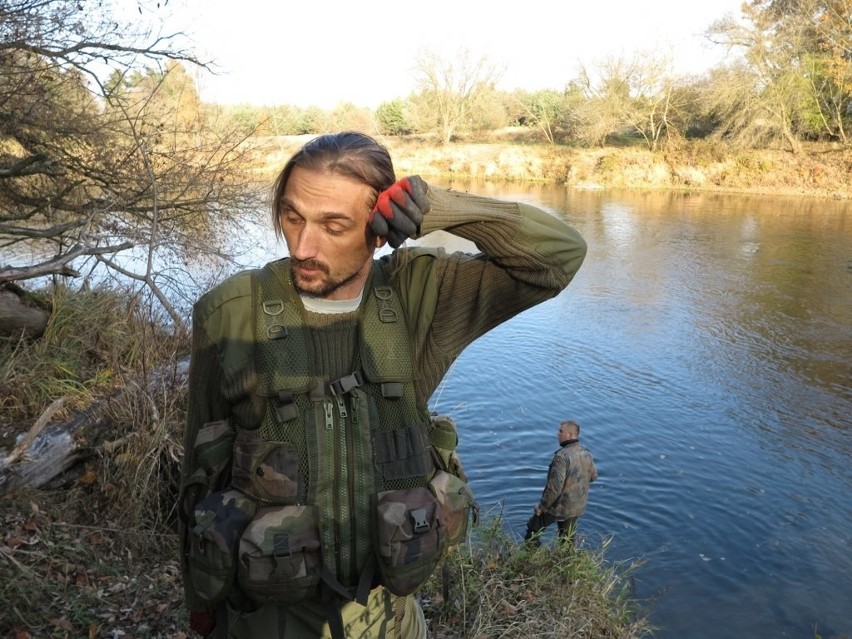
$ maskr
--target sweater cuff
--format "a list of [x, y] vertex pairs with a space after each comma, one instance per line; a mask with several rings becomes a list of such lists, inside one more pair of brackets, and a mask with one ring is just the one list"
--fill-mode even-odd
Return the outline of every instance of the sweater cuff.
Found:
[[476, 221], [481, 221], [485, 218], [493, 220], [502, 220], [520, 227], [521, 219], [517, 203], [478, 196], [460, 192], [434, 187], [430, 185], [426, 195], [430, 205], [429, 212], [425, 214], [417, 238], [438, 230], [446, 230], [453, 227]]

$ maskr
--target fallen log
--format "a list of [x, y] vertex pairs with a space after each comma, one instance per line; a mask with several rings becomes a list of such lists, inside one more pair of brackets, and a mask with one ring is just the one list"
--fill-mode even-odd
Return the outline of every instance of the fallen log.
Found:
[[19, 336], [23, 334], [25, 337], [36, 338], [43, 334], [50, 317], [50, 312], [45, 309], [26, 303], [19, 289], [12, 285], [0, 286], [0, 335]]
[[[84, 411], [78, 411], [71, 417], [57, 422], [53, 419], [65, 402], [61, 399], [54, 401], [10, 451], [0, 450], [0, 497], [20, 488], [42, 488], [60, 478], [75, 466], [103, 451], [108, 452], [116, 446], [106, 435], [111, 427], [109, 416], [111, 404], [120, 399], [123, 391], [100, 400]], [[149, 392], [162, 392], [163, 387], [176, 389], [186, 383], [190, 359], [186, 357], [152, 373], [145, 386]], [[98, 433], [100, 437], [91, 438], [91, 433]]]

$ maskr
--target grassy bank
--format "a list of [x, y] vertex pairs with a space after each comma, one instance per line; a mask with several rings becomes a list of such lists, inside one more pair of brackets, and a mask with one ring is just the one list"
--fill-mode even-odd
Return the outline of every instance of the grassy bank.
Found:
[[[5, 456], [17, 435], [26, 431], [53, 399], [66, 396], [67, 415], [105, 397], [118, 398], [106, 403], [107, 420], [98, 432], [85, 432], [87, 458], [46, 490], [23, 490], [0, 499], [0, 636], [18, 639], [104, 637], [184, 639], [190, 635], [182, 599], [174, 510], [184, 414], [185, 388], [160, 387], [146, 383], [159, 367], [173, 365], [176, 355], [185, 351], [186, 336], [171, 337], [159, 328], [144, 304], [131, 304], [119, 290], [106, 290], [70, 295], [60, 291], [51, 300], [55, 310], [46, 336], [38, 342], [0, 339], [0, 403], [3, 407], [1, 454]], [[647, 635], [647, 626], [627, 587], [631, 567], [608, 565], [602, 547], [575, 552], [562, 548], [532, 551], [505, 535], [497, 518], [474, 529], [469, 543], [457, 547], [420, 594], [433, 639], [512, 637], [607, 637], [628, 639]]]
[[[505, 181], [528, 181], [563, 184], [569, 188], [584, 189], [612, 188], [702, 190], [775, 194], [852, 199], [852, 149], [825, 145], [806, 145], [802, 153], [796, 155], [780, 150], [737, 150], [720, 143], [701, 141], [690, 141], [664, 151], [652, 152], [638, 146], [612, 146], [589, 149], [566, 147], [530, 142], [522, 138], [510, 139], [496, 137], [484, 142], [451, 144], [446, 147], [421, 141], [390, 138], [382, 140], [391, 150], [398, 175], [419, 174], [427, 178]], [[264, 176], [268, 179], [308, 137], [280, 137], [255, 140]]]
[[[0, 523], [5, 531], [0, 548], [0, 637], [59, 639], [109, 637], [181, 639], [191, 636], [183, 603], [176, 535], [167, 527], [140, 524], [128, 526], [101, 504], [104, 487], [98, 480], [61, 490], [24, 493], [0, 501]], [[430, 639], [555, 638], [598, 639], [636, 639], [652, 634], [629, 590], [629, 568], [607, 565], [603, 549], [573, 550], [561, 545], [531, 550], [503, 535], [496, 519], [486, 525], [486, 532], [454, 550], [418, 595], [426, 617]]]

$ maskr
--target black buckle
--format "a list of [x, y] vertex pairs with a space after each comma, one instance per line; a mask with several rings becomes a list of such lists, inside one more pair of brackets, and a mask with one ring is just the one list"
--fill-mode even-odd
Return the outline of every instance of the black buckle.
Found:
[[411, 510], [410, 513], [413, 524], [413, 530], [415, 534], [422, 534], [427, 532], [431, 529], [426, 517], [427, 513], [425, 508], [419, 508], [421, 509]]
[[289, 539], [289, 535], [286, 533], [278, 533], [273, 535], [273, 557], [288, 557], [292, 555]]
[[332, 395], [337, 396], [347, 393], [363, 384], [364, 380], [360, 371], [356, 371], [351, 374], [340, 378], [330, 383], [329, 385]]
[[280, 423], [291, 420], [298, 416], [298, 410], [293, 401], [293, 392], [290, 390], [283, 390], [278, 393], [275, 409], [276, 416]]
[[287, 327], [281, 324], [274, 324], [267, 327], [267, 338], [270, 340], [274, 340], [283, 338], [288, 336], [288, 331]]

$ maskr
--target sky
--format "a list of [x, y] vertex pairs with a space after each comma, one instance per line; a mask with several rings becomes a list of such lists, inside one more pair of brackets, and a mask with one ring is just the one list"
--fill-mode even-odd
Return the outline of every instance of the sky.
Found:
[[528, 0], [496, 2], [492, 0], [429, 0], [425, 2], [377, 0], [327, 2], [313, 0], [172, 0], [158, 13], [165, 16], [164, 32], [185, 32], [202, 58], [214, 61], [217, 75], [201, 72], [197, 78], [203, 101], [221, 103], [286, 104], [332, 108], [343, 101], [370, 108], [395, 98], [404, 98], [417, 88], [414, 68], [417, 55], [427, 50], [450, 60], [466, 47], [474, 58], [484, 57], [502, 71], [497, 88], [508, 91], [518, 88], [530, 90], [562, 89], [575, 76], [579, 64], [592, 68], [606, 58], [648, 53], [670, 56], [677, 73], [698, 73], [721, 62], [726, 51], [710, 44], [702, 34], [712, 22], [728, 14], [739, 17], [741, 0], [714, 0], [710, 2], [689, 2], [682, 0]]

